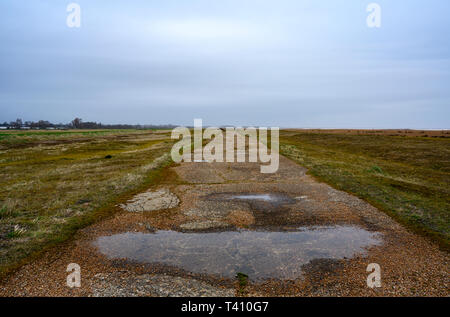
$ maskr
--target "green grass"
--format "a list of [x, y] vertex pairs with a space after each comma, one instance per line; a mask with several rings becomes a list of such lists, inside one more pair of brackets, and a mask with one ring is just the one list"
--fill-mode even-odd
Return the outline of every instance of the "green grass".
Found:
[[244, 274], [245, 273], [238, 272], [236, 275], [236, 277], [238, 281], [239, 285], [239, 289], [238, 291], [239, 295], [244, 295], [245, 293], [245, 289], [248, 284], [248, 275]]
[[[77, 135], [70, 134], [63, 137], [56, 135], [49, 136], [58, 142], [48, 145], [48, 138], [33, 140], [34, 144], [24, 147], [7, 147], [0, 150], [0, 275], [17, 266], [31, 256], [72, 236], [76, 230], [112, 213], [116, 202], [126, 195], [144, 186], [149, 186], [158, 174], [160, 168], [170, 162], [167, 157], [173, 142], [163, 135], [149, 131], [109, 131], [107, 136], [93, 134], [80, 140]], [[155, 159], [165, 157], [158, 164], [154, 163]]]
[[371, 203], [414, 231], [424, 234], [438, 241], [443, 248], [449, 250], [450, 230], [450, 140], [445, 138], [405, 137], [374, 135], [327, 134], [301, 133], [290, 135], [281, 133], [281, 153], [309, 169], [309, 173], [339, 189], [349, 192]]

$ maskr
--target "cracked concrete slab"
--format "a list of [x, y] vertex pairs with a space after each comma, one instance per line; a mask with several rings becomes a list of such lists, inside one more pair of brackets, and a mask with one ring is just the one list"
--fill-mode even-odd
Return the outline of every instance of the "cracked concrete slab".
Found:
[[172, 193], [167, 189], [162, 189], [155, 191], [149, 191], [136, 195], [133, 199], [129, 201], [125, 204], [120, 205], [121, 208], [127, 211], [132, 212], [145, 212], [164, 209], [168, 209], [177, 207], [180, 201], [177, 196]]

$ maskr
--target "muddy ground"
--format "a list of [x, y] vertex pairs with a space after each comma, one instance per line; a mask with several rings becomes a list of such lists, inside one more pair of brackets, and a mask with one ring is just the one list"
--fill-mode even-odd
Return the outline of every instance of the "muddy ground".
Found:
[[[184, 163], [171, 167], [166, 180], [140, 197], [157, 197], [148, 212], [138, 208], [126, 208], [127, 202], [117, 208], [115, 216], [80, 231], [74, 240], [50, 251], [6, 278], [0, 284], [0, 296], [439, 296], [449, 296], [449, 255], [427, 239], [410, 232], [383, 213], [362, 200], [317, 181], [307, 175], [305, 169], [284, 157], [280, 157], [280, 168], [276, 174], [260, 174], [260, 163]], [[81, 268], [81, 287], [71, 289], [66, 284], [68, 263], [78, 263]], [[381, 287], [370, 289], [366, 281], [369, 274], [366, 269], [371, 262], [381, 266]], [[249, 276], [247, 286], [240, 286], [235, 276], [239, 272]], [[167, 209], [154, 208], [159, 203], [164, 207], [174, 207]]]

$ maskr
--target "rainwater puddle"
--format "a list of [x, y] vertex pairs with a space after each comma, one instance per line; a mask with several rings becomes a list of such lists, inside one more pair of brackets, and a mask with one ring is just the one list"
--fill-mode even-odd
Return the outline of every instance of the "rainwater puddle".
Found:
[[288, 195], [283, 193], [267, 193], [263, 194], [253, 193], [216, 193], [205, 196], [206, 200], [219, 201], [225, 201], [244, 202], [250, 204], [253, 208], [257, 209], [268, 210], [266, 211], [275, 210], [272, 208], [290, 204], [295, 204], [296, 200], [292, 198]]
[[276, 201], [277, 199], [276, 197], [272, 196], [269, 194], [261, 194], [257, 195], [253, 194], [254, 195], [233, 195], [229, 198], [232, 199], [249, 200], [253, 200], [272, 201]]
[[101, 253], [112, 259], [126, 259], [136, 261], [140, 263], [161, 264], [178, 267], [193, 273], [203, 273], [232, 278], [239, 272], [245, 273], [254, 281], [262, 280], [270, 278], [287, 279], [296, 279], [302, 274], [302, 266], [316, 259], [337, 259], [350, 258], [358, 254], [365, 254], [367, 247], [381, 244], [381, 237], [379, 233], [374, 233], [358, 227], [350, 226], [333, 226], [331, 227], [302, 227], [292, 231], [252, 231], [248, 230], [205, 233], [185, 233], [174, 231], [157, 231], [153, 233], [125, 233], [100, 237], [94, 243]]

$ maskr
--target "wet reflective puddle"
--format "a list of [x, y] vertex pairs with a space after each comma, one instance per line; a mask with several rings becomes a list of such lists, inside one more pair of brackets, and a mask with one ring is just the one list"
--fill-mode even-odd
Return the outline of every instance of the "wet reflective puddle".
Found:
[[173, 231], [157, 231], [153, 233], [125, 233], [100, 237], [94, 243], [101, 253], [112, 259], [127, 259], [142, 263], [161, 264], [178, 267], [193, 273], [203, 273], [232, 278], [239, 272], [245, 273], [253, 280], [261, 280], [269, 278], [294, 279], [300, 276], [302, 272], [302, 266], [315, 259], [337, 259], [350, 258], [358, 254], [364, 254], [367, 247], [381, 244], [381, 235], [355, 226], [334, 226], [332, 227], [302, 227], [292, 231], [252, 231], [248, 230], [205, 233], [184, 233]]
[[228, 198], [230, 199], [247, 200], [253, 200], [272, 201], [277, 201], [277, 197], [275, 197], [269, 194], [249, 194], [247, 195], [232, 195]]
[[236, 202], [245, 203], [249, 205], [252, 209], [267, 212], [274, 212], [279, 211], [282, 207], [286, 205], [294, 204], [298, 201], [283, 193], [267, 193], [263, 194], [251, 193], [215, 193], [203, 197], [203, 199], [211, 201], [232, 202]]

